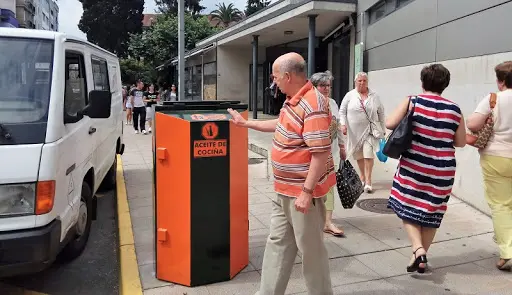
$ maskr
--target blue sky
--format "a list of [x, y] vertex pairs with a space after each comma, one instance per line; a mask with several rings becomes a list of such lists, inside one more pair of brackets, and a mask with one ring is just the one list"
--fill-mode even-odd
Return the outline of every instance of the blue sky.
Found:
[[[81, 3], [77, 0], [58, 0], [59, 6], [59, 31], [63, 32], [80, 37], [85, 38], [85, 34], [78, 29], [78, 23], [82, 15], [83, 11]], [[221, 1], [209, 0], [202, 0], [201, 4], [207, 8], [202, 12], [205, 13], [209, 12], [215, 9], [215, 4]], [[155, 11], [156, 7], [154, 0], [146, 0], [145, 5], [145, 13], [151, 13]], [[233, 0], [229, 1], [226, 1], [226, 3], [234, 3], [235, 6], [241, 10], [245, 9], [246, 0]]]

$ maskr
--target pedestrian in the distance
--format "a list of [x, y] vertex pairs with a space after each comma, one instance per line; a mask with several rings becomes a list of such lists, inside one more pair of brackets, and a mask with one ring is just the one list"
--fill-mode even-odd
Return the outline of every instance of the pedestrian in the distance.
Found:
[[133, 108], [133, 126], [137, 135], [139, 132], [139, 128], [141, 133], [146, 134], [145, 126], [146, 116], [146, 107], [144, 101], [144, 84], [141, 80], [137, 82], [137, 87], [130, 92], [130, 102]]
[[160, 96], [159, 92], [155, 90], [154, 84], [150, 84], [148, 88], [148, 91], [144, 93], [144, 101], [146, 104], [146, 120], [148, 123], [148, 132], [151, 133], [152, 131], [152, 124], [154, 117], [154, 113], [152, 107], [155, 104], [160, 100]]

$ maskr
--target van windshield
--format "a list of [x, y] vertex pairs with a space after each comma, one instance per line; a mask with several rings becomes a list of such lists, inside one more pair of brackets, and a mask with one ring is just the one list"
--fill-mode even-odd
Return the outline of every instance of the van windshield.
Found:
[[48, 40], [21, 38], [4, 37], [0, 37], [0, 124], [6, 126], [27, 123], [42, 123], [47, 121], [53, 61], [53, 40]]

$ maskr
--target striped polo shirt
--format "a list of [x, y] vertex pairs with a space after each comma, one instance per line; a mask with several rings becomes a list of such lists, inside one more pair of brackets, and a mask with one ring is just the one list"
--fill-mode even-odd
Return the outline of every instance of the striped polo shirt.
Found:
[[287, 98], [281, 110], [274, 136], [271, 157], [275, 182], [275, 191], [279, 194], [291, 197], [296, 197], [300, 195], [309, 170], [312, 154], [316, 152], [329, 152], [330, 155], [326, 164], [325, 169], [314, 190], [313, 196], [317, 198], [325, 196], [331, 187], [335, 185], [336, 181], [331, 150], [331, 141], [329, 129], [332, 118], [328, 102], [309, 81], [295, 96]]

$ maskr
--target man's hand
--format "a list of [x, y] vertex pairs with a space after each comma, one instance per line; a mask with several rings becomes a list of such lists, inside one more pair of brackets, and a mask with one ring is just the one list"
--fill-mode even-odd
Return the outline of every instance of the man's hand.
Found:
[[232, 117], [230, 120], [232, 122], [237, 126], [246, 127], [247, 123], [247, 121], [243, 118], [241, 114], [235, 110], [228, 108], [227, 110]]
[[347, 135], [347, 126], [345, 125], [341, 125], [340, 127], [343, 134], [343, 135]]
[[296, 198], [295, 202], [295, 206], [296, 210], [305, 214], [308, 212], [309, 208], [311, 205], [313, 197], [309, 194], [305, 192], [302, 192], [299, 197]]

